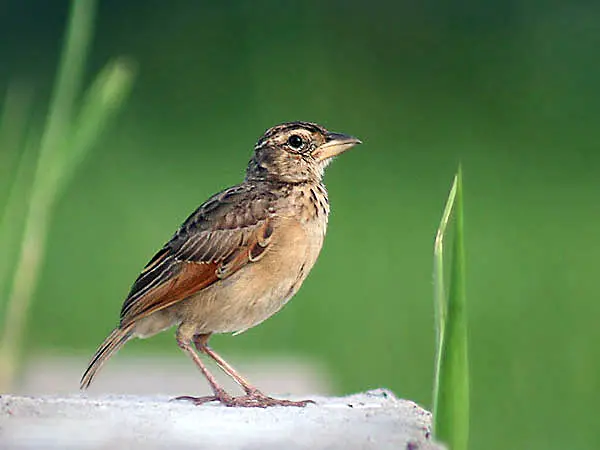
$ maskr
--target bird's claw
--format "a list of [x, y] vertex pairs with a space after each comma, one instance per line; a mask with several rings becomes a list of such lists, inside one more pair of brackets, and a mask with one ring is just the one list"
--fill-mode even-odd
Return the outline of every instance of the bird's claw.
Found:
[[245, 395], [237, 397], [233, 397], [223, 391], [211, 396], [196, 397], [188, 396], [183, 396], [175, 398], [174, 400], [180, 400], [189, 401], [196, 405], [200, 405], [211, 402], [216, 401], [227, 407], [244, 407], [265, 408], [275, 406], [281, 406], [304, 407], [309, 404], [314, 404], [315, 402], [311, 400], [296, 401], [272, 398], [258, 391], [250, 391]]

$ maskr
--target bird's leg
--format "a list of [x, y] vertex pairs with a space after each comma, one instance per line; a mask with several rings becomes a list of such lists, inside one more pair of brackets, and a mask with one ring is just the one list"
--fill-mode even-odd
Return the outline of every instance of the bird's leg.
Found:
[[198, 405], [213, 401], [218, 401], [225, 404], [232, 401], [232, 397], [228, 394], [225, 391], [218, 383], [213, 375], [209, 371], [199, 356], [191, 346], [189, 340], [186, 340], [181, 337], [178, 331], [177, 339], [177, 343], [180, 348], [189, 355], [207, 380], [214, 394], [213, 396], [196, 397], [188, 396], [181, 396], [174, 399], [177, 400], [184, 400], [191, 401], [195, 404]]
[[210, 347], [208, 345], [208, 339], [210, 338], [210, 334], [195, 335], [193, 341], [195, 346], [198, 351], [207, 355], [212, 358], [221, 369], [227, 374], [248, 394], [255, 392], [258, 392], [258, 389], [252, 385], [242, 376], [228, 363]]
[[218, 366], [243, 388], [246, 393], [246, 395], [240, 397], [232, 398], [228, 401], [220, 401], [227, 406], [258, 407], [264, 408], [270, 406], [296, 406], [301, 407], [305, 406], [309, 403], [315, 403], [311, 400], [295, 401], [275, 399], [264, 394], [257, 388], [252, 385], [218, 354], [207, 345], [210, 334], [194, 335], [194, 343], [198, 351], [206, 354], [214, 360]]

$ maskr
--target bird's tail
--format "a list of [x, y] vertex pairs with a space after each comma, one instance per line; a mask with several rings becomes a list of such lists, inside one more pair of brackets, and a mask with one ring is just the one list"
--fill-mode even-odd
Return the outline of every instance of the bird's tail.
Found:
[[97, 373], [108, 359], [113, 355], [131, 338], [132, 334], [133, 324], [130, 324], [123, 328], [119, 327], [115, 328], [103, 342], [97, 350], [84, 373], [80, 382], [80, 389], [84, 390], [88, 388]]

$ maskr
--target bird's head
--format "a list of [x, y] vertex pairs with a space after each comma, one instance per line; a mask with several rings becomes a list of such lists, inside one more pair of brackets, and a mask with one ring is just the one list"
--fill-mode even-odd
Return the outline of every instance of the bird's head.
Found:
[[358, 139], [348, 135], [331, 132], [319, 125], [307, 122], [288, 122], [269, 128], [258, 141], [255, 147], [253, 156], [249, 163], [246, 174], [246, 180], [264, 180], [297, 183], [321, 180], [325, 168], [334, 157], [362, 142]]

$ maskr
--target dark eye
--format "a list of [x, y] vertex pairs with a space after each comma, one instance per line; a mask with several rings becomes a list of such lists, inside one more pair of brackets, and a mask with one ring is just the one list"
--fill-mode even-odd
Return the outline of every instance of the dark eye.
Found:
[[304, 141], [303, 140], [300, 136], [296, 135], [291, 135], [288, 139], [288, 145], [294, 149], [298, 150], [299, 149], [304, 145]]

